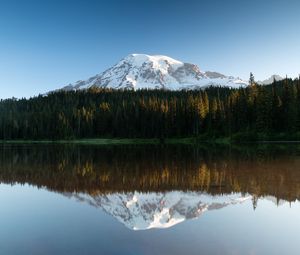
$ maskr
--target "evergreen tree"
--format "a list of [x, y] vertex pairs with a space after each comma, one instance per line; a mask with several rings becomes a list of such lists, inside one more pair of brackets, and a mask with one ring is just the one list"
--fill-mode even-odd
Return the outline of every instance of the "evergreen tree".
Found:
[[216, 87], [209, 87], [200, 91], [196, 90], [169, 91], [159, 90], [145, 90], [135, 91], [94, 88], [84, 91], [55, 92], [45, 96], [39, 96], [29, 99], [9, 99], [0, 101], [0, 139], [4, 140], [15, 139], [68, 139], [110, 137], [143, 137], [152, 138], [183, 137], [207, 135], [218, 136], [230, 136], [234, 134], [244, 132], [261, 133], [269, 135], [279, 133], [294, 134], [300, 129], [300, 79], [291, 80], [275, 81], [270, 85], [260, 86], [255, 83], [251, 74], [252, 86], [236, 89]]

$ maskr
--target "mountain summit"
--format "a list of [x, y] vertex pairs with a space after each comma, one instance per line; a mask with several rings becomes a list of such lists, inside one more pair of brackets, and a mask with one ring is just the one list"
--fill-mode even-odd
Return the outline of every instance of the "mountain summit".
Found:
[[273, 75], [269, 78], [268, 79], [261, 81], [256, 82], [261, 85], [268, 85], [273, 83], [275, 79], [275, 81], [280, 81], [284, 79], [284, 78], [279, 75], [273, 74], [275, 75]]
[[247, 82], [241, 80], [241, 79], [228, 76], [215, 72], [202, 72], [197, 65], [189, 63], [184, 63], [166, 56], [160, 55], [131, 54], [121, 60], [115, 65], [105, 71], [86, 80], [81, 80], [67, 86], [63, 87], [63, 90], [74, 90], [90, 88], [94, 86], [98, 87], [118, 89], [132, 89], [136, 90], [141, 89], [166, 89], [173, 90], [186, 89], [201, 88], [209, 86], [220, 86], [235, 87], [246, 86]]

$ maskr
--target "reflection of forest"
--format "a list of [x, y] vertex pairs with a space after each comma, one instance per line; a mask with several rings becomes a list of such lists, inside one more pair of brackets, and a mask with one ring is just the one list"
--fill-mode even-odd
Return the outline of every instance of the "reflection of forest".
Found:
[[213, 148], [207, 149], [202, 147], [186, 146], [118, 146], [112, 147], [36, 145], [32, 146], [4, 146], [0, 148], [0, 181], [4, 183], [27, 183], [59, 192], [82, 192], [93, 194], [139, 190], [140, 191], [194, 190], [205, 191], [211, 194], [218, 194], [236, 192], [249, 193], [257, 197], [269, 195], [289, 201], [293, 201], [300, 198], [300, 156], [298, 146], [281, 147], [271, 146], [271, 149], [266, 147], [260, 148], [256, 147], [240, 148]]

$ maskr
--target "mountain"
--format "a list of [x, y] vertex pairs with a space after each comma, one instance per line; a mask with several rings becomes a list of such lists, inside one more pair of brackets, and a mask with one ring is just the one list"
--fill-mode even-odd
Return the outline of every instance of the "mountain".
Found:
[[268, 85], [273, 83], [274, 79], [277, 81], [280, 81], [284, 79], [284, 78], [278, 75], [275, 74], [273, 75], [269, 78], [265, 80], [256, 82], [261, 85]]
[[130, 229], [135, 230], [144, 230], [154, 228], [168, 228], [173, 226], [186, 220], [198, 218], [200, 216], [206, 211], [220, 209], [229, 205], [241, 203], [251, 198], [251, 196], [243, 196], [239, 194], [219, 195], [214, 196], [199, 192], [194, 192], [172, 191], [173, 192], [157, 193], [153, 192], [147, 193], [136, 192], [124, 193], [115, 193], [104, 195], [98, 195], [92, 196], [85, 194], [64, 194], [70, 197], [74, 197], [80, 201], [84, 202], [101, 209], [115, 218], [120, 222]]
[[171, 90], [188, 89], [201, 88], [209, 86], [218, 86], [235, 87], [246, 86], [248, 83], [240, 79], [214, 72], [202, 72], [197, 65], [189, 63], [184, 63], [166, 56], [158, 55], [151, 56], [144, 54], [131, 54], [118, 62], [118, 63], [105, 71], [86, 80], [81, 80], [61, 88], [64, 90], [76, 90], [89, 88], [93, 86], [106, 88], [123, 89], [132, 89], [136, 90], [141, 89], [167, 89]]

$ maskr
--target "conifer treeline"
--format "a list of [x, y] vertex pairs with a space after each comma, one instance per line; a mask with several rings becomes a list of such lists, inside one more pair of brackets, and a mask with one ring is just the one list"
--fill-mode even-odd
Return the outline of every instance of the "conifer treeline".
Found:
[[0, 101], [0, 139], [61, 139], [106, 137], [151, 138], [181, 137], [206, 135], [210, 137], [229, 136], [239, 133], [256, 134], [277, 134], [281, 133], [296, 134], [300, 127], [300, 84], [299, 79], [286, 79], [282, 81], [274, 81], [272, 85], [262, 86], [254, 84], [246, 88], [235, 89], [215, 87], [211, 87], [204, 90], [181, 91], [149, 90], [134, 91], [124, 90], [115, 90], [92, 88], [86, 91], [55, 92], [46, 96], [40, 96], [29, 99], [9, 99]]

